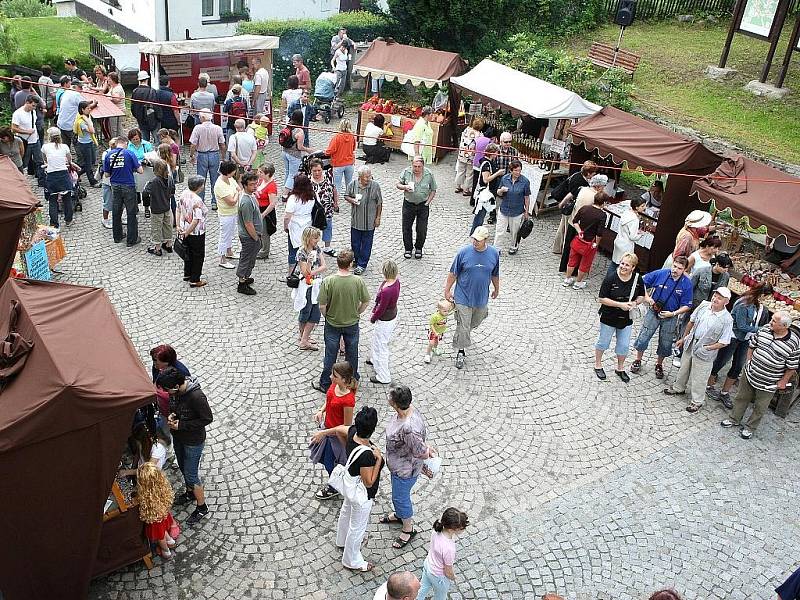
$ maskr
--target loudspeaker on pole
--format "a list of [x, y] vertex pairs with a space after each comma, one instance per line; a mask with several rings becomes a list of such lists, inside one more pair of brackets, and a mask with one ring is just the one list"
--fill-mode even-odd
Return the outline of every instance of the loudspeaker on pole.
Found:
[[636, 9], [636, 0], [619, 0], [618, 3], [616, 13], [614, 19], [615, 24], [625, 27], [630, 26], [634, 21]]

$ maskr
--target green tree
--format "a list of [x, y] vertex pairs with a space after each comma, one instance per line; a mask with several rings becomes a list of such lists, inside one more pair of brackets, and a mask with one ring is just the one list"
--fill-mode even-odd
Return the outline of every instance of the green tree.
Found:
[[25, 17], [35, 17], [52, 16], [56, 15], [56, 10], [54, 6], [49, 6], [41, 0], [0, 0], [0, 11], [9, 16], [14, 18]]
[[16, 54], [18, 47], [18, 39], [11, 20], [4, 15], [1, 11], [0, 13], [0, 60], [7, 63], [12, 62]]

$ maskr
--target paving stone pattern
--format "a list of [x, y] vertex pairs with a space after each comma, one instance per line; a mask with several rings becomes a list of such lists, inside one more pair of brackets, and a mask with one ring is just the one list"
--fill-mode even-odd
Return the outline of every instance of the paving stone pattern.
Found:
[[[298, 351], [296, 318], [286, 286], [278, 280], [286, 271], [286, 242], [282, 232], [273, 237], [273, 257], [256, 263], [254, 298], [237, 294], [235, 273], [216, 267], [217, 216], [209, 214], [204, 288], [192, 291], [182, 280], [181, 262], [175, 255], [147, 256], [144, 244], [132, 249], [112, 242], [110, 231], [100, 227], [100, 190], [91, 190], [73, 226], [64, 232], [69, 255], [62, 263], [59, 281], [105, 287], [149, 371], [148, 349], [161, 342], [173, 343], [183, 361], [199, 376], [215, 414], [202, 467], [211, 514], [199, 526], [184, 529], [176, 559], [147, 571], [140, 563], [93, 582], [89, 598], [98, 600], [176, 598], [368, 599], [390, 573], [407, 567], [421, 574], [433, 521], [451, 504], [470, 514], [469, 530], [458, 540], [457, 583], [450, 598], [535, 598], [550, 590], [574, 599], [640, 599], [661, 586], [674, 585], [688, 600], [772, 598], [772, 590], [796, 565], [800, 536], [796, 506], [800, 431], [794, 414], [784, 421], [769, 413], [751, 442], [719, 427], [724, 409], [712, 400], [698, 415], [687, 414], [681, 401], [661, 394], [664, 384], [653, 377], [653, 353], [647, 352], [643, 372], [626, 385], [616, 379], [608, 356], [609, 381], [598, 382], [591, 368], [598, 321], [595, 297], [607, 262], [599, 257], [586, 291], [562, 289], [550, 247], [558, 217], [541, 218], [518, 255], [502, 257], [502, 286], [461, 372], [455, 369], [448, 331], [445, 355], [423, 365], [427, 318], [434, 308], [454, 252], [466, 243], [471, 217], [465, 198], [453, 194], [453, 156], [432, 168], [439, 184], [423, 260], [403, 260], [400, 225], [401, 194], [393, 185], [406, 162], [396, 153], [389, 164], [373, 169], [384, 193], [384, 215], [365, 280], [373, 293], [378, 288], [382, 260], [398, 261], [402, 285], [399, 323], [392, 345], [392, 378], [409, 385], [443, 459], [443, 472], [432, 481], [422, 478], [413, 493], [421, 534], [401, 552], [389, 547], [398, 530], [376, 524], [380, 515], [392, 509], [386, 470], [371, 520], [364, 555], [379, 566], [369, 575], [344, 571], [333, 538], [340, 501], [318, 502], [312, 495], [323, 480], [323, 470], [308, 464], [307, 453], [313, 414], [324, 398], [309, 387], [321, 370], [322, 353]], [[374, 439], [383, 444], [383, 425], [390, 415], [384, 388], [367, 382], [371, 325], [362, 318], [358, 404], [377, 406], [381, 423]], [[348, 244], [350, 212], [345, 205], [335, 218], [334, 245]], [[280, 149], [275, 142], [268, 148], [283, 181]], [[321, 147], [326, 134], [313, 133], [312, 146]], [[150, 224], [139, 214], [144, 241]], [[188, 512], [178, 509], [176, 517], [185, 522]], [[168, 472], [178, 488], [177, 470]]]

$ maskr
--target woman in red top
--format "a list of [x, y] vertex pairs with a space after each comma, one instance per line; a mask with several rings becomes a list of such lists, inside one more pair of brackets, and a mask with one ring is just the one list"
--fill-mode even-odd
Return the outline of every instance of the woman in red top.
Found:
[[256, 190], [255, 195], [262, 216], [263, 226], [261, 240], [261, 250], [257, 255], [257, 259], [265, 259], [269, 258], [271, 235], [277, 231], [277, 222], [275, 209], [278, 197], [278, 190], [276, 181], [274, 180], [275, 168], [272, 163], [265, 163], [258, 168], [259, 181]]
[[[333, 365], [331, 379], [332, 383], [326, 394], [326, 400], [324, 406], [314, 415], [314, 419], [322, 429], [314, 435], [310, 446], [312, 463], [323, 464], [329, 476], [336, 464], [346, 464], [347, 454], [340, 438], [336, 435], [335, 428], [344, 425], [350, 426], [353, 421], [353, 415], [355, 403], [355, 394], [358, 384], [354, 377], [353, 367], [347, 362], [340, 362]], [[326, 484], [316, 492], [315, 497], [320, 500], [327, 500], [338, 495], [337, 491]]]
[[339, 126], [339, 132], [333, 136], [325, 153], [331, 157], [331, 165], [333, 166], [334, 184], [337, 188], [340, 186], [340, 180], [344, 179], [344, 187], [341, 188], [340, 195], [344, 195], [352, 180], [353, 180], [355, 159], [356, 139], [351, 130], [351, 122], [347, 119], [341, 119]]

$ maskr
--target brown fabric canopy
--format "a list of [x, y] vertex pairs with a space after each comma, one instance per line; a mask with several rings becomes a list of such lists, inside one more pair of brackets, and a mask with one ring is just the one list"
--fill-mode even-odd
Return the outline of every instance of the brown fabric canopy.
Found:
[[33, 194], [27, 181], [8, 156], [0, 156], [0, 284], [6, 280], [14, 260], [25, 216], [36, 209], [38, 201]]
[[459, 75], [466, 70], [467, 64], [458, 54], [449, 52], [376, 40], [364, 54], [354, 63], [354, 70], [364, 76], [370, 74], [374, 78], [382, 76], [391, 81], [396, 79], [401, 83], [411, 82], [415, 86], [423, 84], [430, 88], [436, 85], [441, 85], [453, 76]]
[[103, 506], [109, 494], [124, 445], [129, 434], [135, 410], [154, 399], [155, 389], [109, 300], [103, 289], [38, 281], [9, 279], [0, 289], [0, 336], [7, 336], [11, 302], [18, 302], [17, 333], [34, 344], [21, 371], [0, 391], [0, 528], [7, 542], [0, 549], [0, 587], [7, 600], [85, 599], [100, 543]]
[[[771, 238], [784, 234], [791, 245], [800, 243], [800, 179], [790, 176], [783, 172], [745, 157], [738, 155], [725, 160], [710, 178], [696, 179], [691, 189], [691, 194], [697, 194], [701, 201], [707, 203], [713, 200], [718, 209], [730, 208], [735, 218], [748, 217], [751, 226], [756, 227], [766, 225]], [[725, 177], [729, 179], [712, 179], [717, 176]]]
[[665, 171], [675, 171], [684, 173], [703, 174], [711, 172], [719, 165], [721, 158], [698, 142], [673, 132], [657, 124], [612, 107], [605, 107], [594, 115], [584, 118], [570, 129], [574, 144], [582, 143], [590, 151], [597, 150], [603, 158], [610, 156], [616, 164], [627, 160], [629, 167]]
[[629, 167], [669, 173], [657, 229], [650, 249], [648, 263], [640, 266], [646, 270], [660, 268], [667, 255], [673, 250], [675, 237], [689, 212], [700, 207], [699, 201], [690, 197], [689, 191], [696, 175], [707, 175], [714, 171], [723, 159], [699, 143], [651, 122], [611, 107], [605, 107], [596, 114], [583, 119], [570, 129], [573, 140], [572, 163], [578, 163], [592, 157], [595, 152], [602, 158], [608, 158], [618, 165], [626, 161]]

